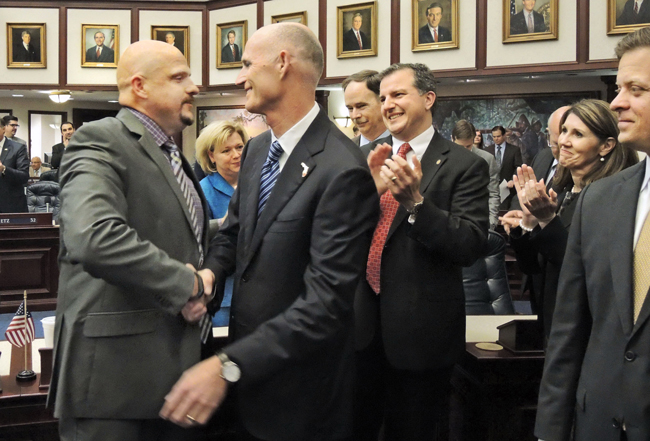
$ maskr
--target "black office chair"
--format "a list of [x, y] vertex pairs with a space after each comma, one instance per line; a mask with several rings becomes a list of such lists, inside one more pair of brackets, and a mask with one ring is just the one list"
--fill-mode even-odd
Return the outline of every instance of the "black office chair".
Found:
[[472, 266], [463, 268], [463, 282], [465, 294], [466, 315], [507, 315], [515, 313], [508, 282], [505, 262], [506, 240], [499, 234], [491, 230], [488, 231], [487, 252], [484, 258], [479, 258]]

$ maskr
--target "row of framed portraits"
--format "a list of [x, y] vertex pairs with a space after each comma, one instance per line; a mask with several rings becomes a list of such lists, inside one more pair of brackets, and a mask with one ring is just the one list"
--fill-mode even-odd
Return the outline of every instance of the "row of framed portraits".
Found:
[[[459, 0], [411, 0], [412, 52], [459, 48]], [[564, 0], [503, 0], [503, 43], [525, 42], [558, 39], [558, 2]], [[377, 40], [377, 1], [337, 7], [337, 58], [353, 58], [378, 55]], [[47, 60], [46, 53], [46, 23], [7, 23], [7, 68], [45, 68]], [[119, 25], [105, 24], [81, 24], [81, 67], [116, 67], [119, 56]], [[643, 1], [639, 7], [637, 0], [608, 0], [607, 25], [608, 34], [622, 34], [630, 32], [650, 24], [650, 1]], [[216, 25], [217, 59], [216, 67], [220, 69], [241, 67], [241, 57], [246, 44], [248, 29], [247, 20]], [[162, 26], [151, 26], [151, 38], [176, 46], [189, 61], [189, 26]], [[272, 23], [295, 22], [307, 25], [307, 11], [272, 16]]]

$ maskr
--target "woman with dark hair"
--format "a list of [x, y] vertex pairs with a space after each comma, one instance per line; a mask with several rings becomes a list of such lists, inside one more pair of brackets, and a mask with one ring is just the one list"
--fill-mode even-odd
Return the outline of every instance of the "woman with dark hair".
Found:
[[541, 274], [541, 314], [546, 338], [549, 337], [559, 277], [576, 200], [581, 190], [592, 182], [614, 174], [638, 162], [638, 157], [635, 151], [618, 142], [618, 128], [617, 117], [604, 101], [588, 99], [580, 101], [569, 108], [560, 120], [560, 135], [558, 141], [560, 148], [559, 163], [552, 188], [547, 195], [544, 180], [537, 181], [533, 170], [524, 164], [513, 178], [522, 211], [510, 213], [502, 218], [502, 223], [510, 232], [511, 244], [515, 250], [520, 268], [526, 274]]
[[483, 137], [480, 130], [475, 130], [475, 135], [473, 145], [477, 148], [481, 150], [483, 150], [485, 146], [484, 147], [484, 142]]

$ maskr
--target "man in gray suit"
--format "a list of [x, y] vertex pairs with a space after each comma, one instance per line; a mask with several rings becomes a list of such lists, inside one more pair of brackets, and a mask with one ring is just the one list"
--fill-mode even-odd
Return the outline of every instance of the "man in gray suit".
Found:
[[380, 138], [387, 137], [389, 133], [385, 126], [381, 113], [381, 103], [379, 99], [379, 85], [378, 72], [373, 70], [362, 70], [345, 79], [342, 84], [346, 106], [349, 112], [350, 117], [361, 133], [352, 140], [358, 145], [362, 146]]
[[185, 59], [179, 51], [164, 42], [145, 40], [133, 44], [125, 51], [117, 69], [119, 100], [124, 107], [116, 117], [85, 124], [76, 132], [67, 149], [61, 165], [61, 239], [59, 260], [60, 276], [55, 329], [54, 369], [48, 404], [54, 403], [62, 440], [115, 440], [126, 441], [186, 439], [191, 433], [160, 419], [158, 413], [165, 396], [183, 371], [200, 360], [201, 332], [197, 323], [205, 313], [206, 292], [211, 294], [214, 276], [209, 270], [193, 271], [200, 267], [207, 244], [208, 219], [205, 200], [189, 165], [171, 138], [193, 122], [193, 98], [198, 92]]
[[[648, 298], [650, 281], [650, 163], [647, 158], [643, 162], [587, 186], [581, 193], [576, 206], [559, 281], [559, 287], [539, 397], [535, 435], [547, 441], [565, 441], [571, 439], [578, 441], [638, 441], [650, 439], [650, 305]], [[650, 27], [626, 35], [617, 45], [616, 52], [619, 62], [617, 80], [618, 94], [611, 104], [611, 108], [618, 113], [619, 141], [639, 151], [650, 153]]]
[[[271, 129], [249, 141], [243, 153], [238, 186], [231, 200], [226, 221], [212, 243], [207, 266], [214, 269], [218, 281], [234, 271], [235, 281], [229, 331], [230, 342], [221, 353], [200, 363], [186, 372], [169, 395], [161, 415], [186, 426], [186, 414], [190, 413], [204, 423], [232, 387], [241, 421], [247, 433], [243, 439], [261, 439], [269, 441], [333, 441], [349, 438], [352, 429], [353, 355], [354, 340], [353, 295], [363, 270], [379, 208], [377, 191], [361, 151], [329, 120], [327, 113], [314, 102], [315, 89], [323, 70], [323, 51], [315, 35], [306, 26], [295, 23], [283, 23], [260, 28], [249, 41], [242, 56], [243, 67], [236, 81], [247, 90], [246, 110], [265, 115]], [[275, 183], [269, 178], [277, 175]]]

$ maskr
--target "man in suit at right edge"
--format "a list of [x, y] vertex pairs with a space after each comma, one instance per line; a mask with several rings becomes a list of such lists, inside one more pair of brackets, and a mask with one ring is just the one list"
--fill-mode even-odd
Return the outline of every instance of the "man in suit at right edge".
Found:
[[272, 441], [330, 441], [348, 439], [352, 433], [352, 408], [354, 367], [354, 293], [363, 272], [373, 230], [379, 214], [378, 195], [367, 164], [359, 148], [340, 131], [314, 101], [316, 86], [323, 71], [323, 51], [316, 37], [306, 26], [294, 22], [265, 26], [255, 32], [244, 49], [242, 69], [235, 83], [245, 86], [247, 111], [266, 115], [270, 130], [250, 140], [244, 150], [238, 185], [230, 203], [226, 222], [211, 244], [207, 267], [213, 269], [218, 280], [235, 271], [235, 281], [229, 331], [230, 342], [220, 353], [188, 369], [169, 395], [160, 415], [180, 424], [187, 424], [186, 413], [205, 423], [227, 391], [236, 397], [244, 438]]
[[[650, 284], [650, 164], [647, 158], [643, 162], [592, 184], [582, 191], [576, 207], [560, 277], [558, 293], [539, 396], [535, 435], [546, 441], [645, 441], [650, 439], [650, 306], [648, 295]], [[626, 35], [617, 45], [616, 52], [619, 62], [617, 80], [618, 94], [611, 104], [611, 108], [618, 113], [619, 141], [639, 151], [650, 153], [650, 27]]]
[[507, 143], [505, 135], [506, 131], [503, 126], [496, 126], [492, 128], [492, 135], [494, 144], [484, 149], [495, 156], [497, 164], [500, 168], [500, 183], [506, 181], [510, 190], [510, 194], [502, 202], [500, 206], [500, 210], [509, 210], [511, 202], [516, 195], [516, 191], [512, 182], [514, 173], [515, 175], [517, 168], [523, 164], [521, 151], [517, 146]]
[[480, 157], [445, 139], [432, 126], [434, 105], [436, 98], [434, 76], [424, 64], [394, 64], [381, 73], [380, 95], [383, 102], [382, 114], [391, 136], [364, 147], [381, 201], [381, 215], [374, 234], [365, 278], [361, 281], [355, 296], [357, 380], [355, 407], [355, 440], [376, 440], [383, 421], [386, 441], [403, 440], [433, 440], [438, 430], [438, 419], [445, 406], [452, 369], [465, 350], [465, 304], [461, 268], [472, 264], [481, 254], [486, 240], [488, 225], [488, 163]]

